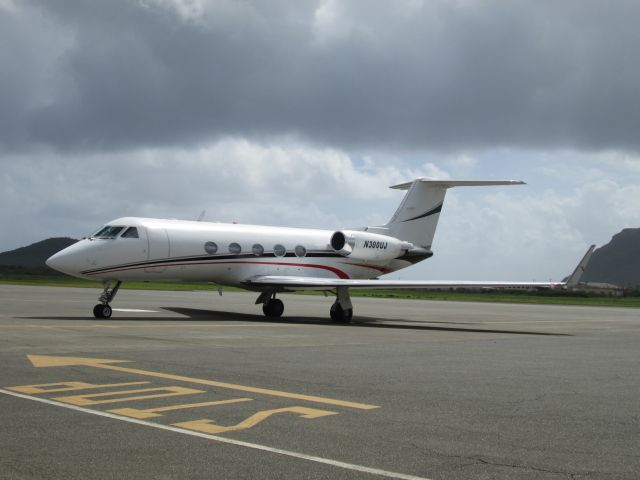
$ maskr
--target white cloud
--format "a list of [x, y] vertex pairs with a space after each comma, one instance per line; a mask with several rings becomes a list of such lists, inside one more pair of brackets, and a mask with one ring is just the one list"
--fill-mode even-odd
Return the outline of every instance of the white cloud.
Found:
[[4, 225], [13, 224], [14, 229], [3, 229], [0, 246], [3, 250], [54, 235], [80, 235], [88, 233], [100, 223], [124, 215], [185, 218], [195, 218], [202, 209], [207, 209], [207, 220], [313, 227], [330, 226], [338, 228], [341, 220], [357, 226], [363, 219], [354, 213], [363, 210], [364, 219], [378, 222], [384, 221], [391, 211], [381, 214], [352, 206], [387, 205], [394, 194], [386, 187], [408, 179], [408, 174], [393, 166], [372, 164], [364, 171], [357, 168], [347, 153], [327, 148], [315, 148], [284, 139], [274, 144], [259, 144], [240, 139], [227, 139], [196, 150], [176, 149], [149, 149], [108, 155], [102, 154], [66, 155], [51, 154], [33, 158], [20, 155], [5, 157], [1, 185], [0, 202], [13, 208], [1, 210], [0, 219]]
[[212, 3], [205, 0], [139, 0], [139, 4], [143, 7], [151, 9], [152, 8], [158, 8], [170, 11], [178, 15], [183, 21], [199, 22], [202, 18], [206, 10], [207, 3]]

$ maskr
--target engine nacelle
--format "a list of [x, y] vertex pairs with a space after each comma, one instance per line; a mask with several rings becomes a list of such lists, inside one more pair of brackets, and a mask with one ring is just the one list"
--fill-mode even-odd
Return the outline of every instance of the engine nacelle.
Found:
[[388, 236], [360, 231], [336, 231], [331, 238], [331, 247], [338, 253], [343, 256], [361, 260], [391, 260], [400, 256], [408, 250], [414, 248], [413, 244]]

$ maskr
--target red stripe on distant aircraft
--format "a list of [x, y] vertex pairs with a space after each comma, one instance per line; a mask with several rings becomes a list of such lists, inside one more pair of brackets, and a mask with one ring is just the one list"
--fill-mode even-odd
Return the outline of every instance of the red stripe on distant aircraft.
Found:
[[85, 275], [95, 275], [140, 269], [165, 267], [180, 266], [202, 265], [213, 264], [217, 265], [230, 264], [243, 264], [266, 265], [290, 266], [321, 269], [330, 271], [335, 274], [341, 279], [350, 279], [349, 275], [343, 271], [337, 268], [324, 265], [314, 264], [288, 263], [269, 262], [245, 261], [206, 261], [204, 262], [198, 262], [155, 264], [150, 264], [132, 267], [127, 267], [110, 269], [106, 269], [99, 272], [86, 273]]

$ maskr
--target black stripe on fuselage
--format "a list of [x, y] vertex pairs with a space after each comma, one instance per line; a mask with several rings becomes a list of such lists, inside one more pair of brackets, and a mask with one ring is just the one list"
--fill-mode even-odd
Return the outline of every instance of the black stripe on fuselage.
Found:
[[165, 265], [174, 263], [189, 262], [194, 262], [212, 260], [227, 260], [250, 259], [279, 258], [328, 258], [343, 257], [340, 254], [328, 251], [322, 251], [318, 252], [309, 252], [303, 257], [298, 257], [292, 252], [288, 252], [283, 256], [277, 256], [273, 253], [265, 253], [258, 256], [251, 253], [235, 254], [213, 255], [178, 257], [163, 259], [159, 259], [115, 265], [79, 272], [82, 274], [92, 274], [104, 272], [117, 269], [137, 267], [152, 267], [159, 264]]
[[415, 220], [427, 217], [441, 212], [443, 205], [444, 204], [441, 204], [422, 214], [412, 218], [404, 220], [401, 222], [406, 222]]

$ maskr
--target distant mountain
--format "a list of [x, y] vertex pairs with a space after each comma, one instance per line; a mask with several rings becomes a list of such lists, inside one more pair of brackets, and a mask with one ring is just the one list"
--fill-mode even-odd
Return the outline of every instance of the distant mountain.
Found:
[[41, 268], [48, 268], [45, 263], [46, 259], [61, 250], [77, 242], [76, 239], [61, 237], [56, 238], [51, 238], [23, 247], [10, 251], [0, 253], [0, 266], [4, 266], [19, 267], [28, 269]]
[[640, 228], [631, 229], [625, 229], [613, 236], [609, 243], [595, 250], [590, 262], [581, 280], [585, 282], [598, 282], [609, 283], [625, 287], [640, 287]]

